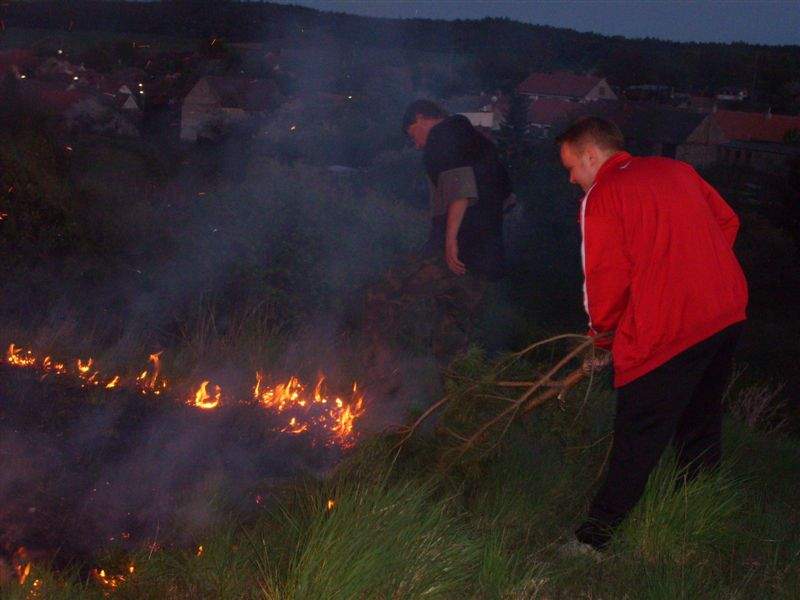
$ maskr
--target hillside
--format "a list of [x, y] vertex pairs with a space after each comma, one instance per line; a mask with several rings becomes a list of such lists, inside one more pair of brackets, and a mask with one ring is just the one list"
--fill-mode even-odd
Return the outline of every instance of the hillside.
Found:
[[507, 87], [521, 80], [529, 71], [564, 69], [593, 72], [606, 77], [616, 86], [657, 83], [695, 92], [710, 91], [723, 86], [754, 87], [756, 100], [780, 112], [798, 112], [797, 89], [800, 84], [800, 46], [769, 47], [745, 44], [678, 43], [653, 39], [628, 39], [498, 19], [458, 21], [379, 19], [266, 3], [206, 2], [115, 2], [77, 1], [73, 2], [30, 2], [9, 4], [0, 8], [6, 27], [42, 28], [65, 31], [101, 30], [137, 34], [195, 37], [220, 37], [227, 41], [260, 42], [276, 47], [321, 46], [332, 52], [377, 47], [394, 48], [407, 51], [427, 51], [467, 57], [462, 74], [474, 76], [484, 89]]

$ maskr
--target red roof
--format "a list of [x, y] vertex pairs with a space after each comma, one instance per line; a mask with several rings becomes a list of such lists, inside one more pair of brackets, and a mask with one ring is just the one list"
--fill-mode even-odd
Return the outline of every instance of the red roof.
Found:
[[554, 98], [539, 98], [541, 99], [531, 100], [528, 107], [528, 121], [533, 124], [540, 125], [552, 125], [553, 123], [569, 119], [572, 114], [584, 107], [578, 103], [566, 100]]
[[561, 96], [580, 98], [585, 96], [603, 79], [587, 75], [577, 75], [566, 72], [558, 72], [556, 73], [534, 73], [528, 76], [523, 82], [518, 85], [517, 90], [520, 94], [538, 95]]
[[792, 129], [800, 129], [800, 116], [795, 116], [759, 113], [752, 113], [724, 110], [718, 110], [713, 116], [726, 137], [730, 140], [749, 141], [782, 142], [786, 132]]
[[91, 94], [81, 90], [73, 89], [65, 89], [61, 86], [48, 82], [33, 80], [27, 80], [19, 85], [19, 93], [22, 98], [31, 105], [50, 113], [61, 113], [77, 102], [90, 98]]

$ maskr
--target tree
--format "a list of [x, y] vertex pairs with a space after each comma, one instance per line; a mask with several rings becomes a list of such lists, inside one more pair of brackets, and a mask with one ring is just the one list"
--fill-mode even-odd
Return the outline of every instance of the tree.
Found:
[[498, 146], [501, 154], [511, 167], [512, 171], [517, 172], [529, 165], [533, 141], [529, 128], [528, 114], [529, 102], [527, 96], [513, 92], [509, 99], [509, 110], [497, 136]]

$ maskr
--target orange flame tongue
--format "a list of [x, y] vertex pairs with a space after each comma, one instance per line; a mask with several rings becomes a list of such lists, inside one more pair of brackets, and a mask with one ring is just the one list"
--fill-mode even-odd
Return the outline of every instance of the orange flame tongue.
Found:
[[26, 367], [34, 365], [37, 360], [30, 350], [23, 350], [19, 348], [16, 348], [14, 343], [11, 343], [8, 348], [6, 358], [8, 363], [15, 366]]
[[209, 382], [208, 380], [202, 382], [193, 399], [190, 399], [188, 403], [205, 410], [215, 409], [219, 406], [221, 398], [221, 388], [215, 384], [214, 389], [214, 396], [209, 395], [207, 389]]
[[[329, 395], [325, 389], [325, 377], [321, 373], [313, 389], [307, 389], [295, 375], [275, 386], [265, 385], [264, 375], [258, 370], [252, 393], [253, 399], [265, 409], [283, 416], [285, 425], [275, 430], [292, 434], [299, 434], [307, 431], [324, 433], [326, 444], [348, 447], [354, 444], [355, 422], [365, 412], [363, 395], [354, 383], [350, 400], [345, 402], [339, 397]], [[168, 388], [167, 380], [161, 374], [160, 351], [149, 356], [150, 368], [143, 370], [135, 379], [123, 379], [118, 375], [101, 374], [92, 358], [74, 360], [68, 368], [62, 363], [54, 362], [49, 355], [40, 361], [31, 350], [24, 350], [11, 343], [6, 351], [6, 362], [12, 366], [37, 368], [45, 373], [70, 374], [82, 380], [82, 386], [102, 386], [109, 390], [121, 387], [134, 387], [144, 394], [158, 395]], [[204, 380], [186, 403], [202, 410], [217, 409], [221, 404], [222, 391], [218, 385], [211, 386], [209, 380]]]
[[31, 571], [31, 564], [25, 547], [21, 545], [14, 553], [12, 559], [13, 568], [18, 580], [19, 585], [24, 585]]

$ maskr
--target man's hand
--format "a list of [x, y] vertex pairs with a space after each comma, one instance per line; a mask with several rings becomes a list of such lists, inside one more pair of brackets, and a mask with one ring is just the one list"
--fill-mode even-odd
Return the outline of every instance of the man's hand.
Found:
[[610, 365], [612, 356], [610, 352], [606, 351], [601, 351], [584, 359], [582, 366], [583, 373], [588, 374], [601, 371]]
[[445, 258], [448, 268], [454, 273], [458, 275], [462, 275], [466, 273], [466, 268], [463, 262], [460, 261], [458, 255], [459, 251], [457, 238], [446, 242], [445, 249]]
[[458, 236], [458, 232], [466, 210], [469, 204], [469, 198], [460, 198], [451, 202], [448, 207], [445, 240], [445, 260], [448, 267], [452, 272], [458, 275], [462, 275], [466, 273], [465, 265], [459, 259]]

